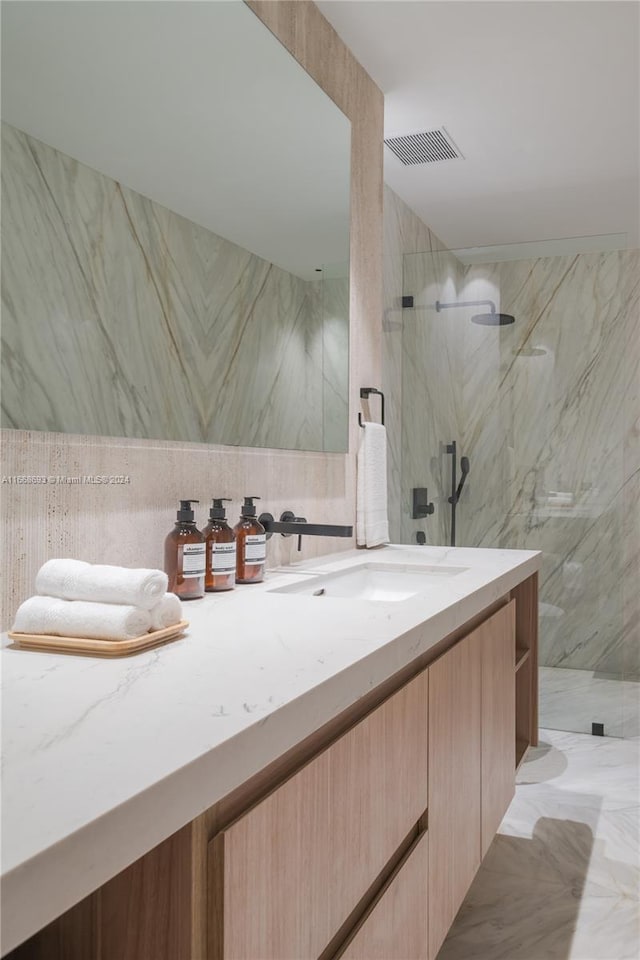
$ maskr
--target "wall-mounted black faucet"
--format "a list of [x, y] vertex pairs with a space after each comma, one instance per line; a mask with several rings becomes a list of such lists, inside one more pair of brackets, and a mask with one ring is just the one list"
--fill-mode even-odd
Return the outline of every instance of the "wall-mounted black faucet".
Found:
[[298, 517], [291, 511], [286, 511], [281, 514], [280, 520], [276, 521], [270, 513], [260, 514], [259, 521], [265, 529], [267, 540], [276, 532], [286, 537], [293, 535], [298, 535], [298, 550], [301, 550], [301, 539], [303, 535], [310, 536], [340, 537], [347, 538], [353, 536], [353, 525], [314, 524], [308, 523], [305, 517]]

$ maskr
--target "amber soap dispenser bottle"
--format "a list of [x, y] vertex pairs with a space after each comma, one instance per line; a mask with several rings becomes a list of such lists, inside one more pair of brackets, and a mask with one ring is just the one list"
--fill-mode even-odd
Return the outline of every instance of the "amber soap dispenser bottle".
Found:
[[181, 500], [176, 522], [174, 528], [165, 539], [165, 570], [169, 580], [168, 589], [183, 600], [203, 598], [205, 590], [205, 544], [203, 534], [196, 528], [192, 503], [198, 503], [198, 500]]
[[256, 517], [256, 508], [253, 501], [260, 497], [245, 497], [240, 518], [234, 529], [236, 537], [236, 583], [254, 583], [261, 582], [264, 578], [264, 573], [266, 554], [266, 537], [265, 530]]
[[202, 531], [206, 546], [206, 559], [205, 590], [213, 592], [231, 590], [235, 585], [236, 561], [236, 537], [226, 520], [226, 513], [222, 502], [230, 498], [215, 498], [212, 502], [209, 515], [209, 521]]

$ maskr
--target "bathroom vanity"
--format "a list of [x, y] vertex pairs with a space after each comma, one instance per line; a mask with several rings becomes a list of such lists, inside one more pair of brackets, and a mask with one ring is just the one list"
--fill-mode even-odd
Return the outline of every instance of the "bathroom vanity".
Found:
[[13, 960], [300, 960], [306, 958], [357, 960], [434, 960], [514, 793], [515, 770], [537, 735], [537, 552], [393, 546], [353, 552], [272, 572], [265, 583], [192, 602], [187, 611], [192, 625], [183, 640], [117, 663], [4, 648], [6, 766], [3, 787], [3, 956], [14, 947]]

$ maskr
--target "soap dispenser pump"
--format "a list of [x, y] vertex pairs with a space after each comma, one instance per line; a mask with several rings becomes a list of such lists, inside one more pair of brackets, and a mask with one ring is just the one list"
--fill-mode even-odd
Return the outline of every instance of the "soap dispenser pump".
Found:
[[234, 589], [235, 584], [236, 560], [236, 551], [235, 534], [226, 521], [226, 513], [223, 503], [231, 498], [214, 498], [209, 513], [209, 523], [204, 527], [202, 532], [205, 539], [206, 549], [206, 561], [205, 588], [209, 593]]
[[174, 528], [165, 539], [165, 570], [169, 579], [168, 589], [183, 600], [203, 598], [205, 587], [205, 544], [203, 535], [196, 527], [192, 504], [200, 502], [196, 500], [181, 500]]
[[256, 517], [256, 508], [253, 501], [261, 498], [256, 496], [244, 498], [240, 519], [233, 530], [236, 536], [236, 583], [256, 583], [263, 581], [266, 556], [266, 536], [265, 529]]

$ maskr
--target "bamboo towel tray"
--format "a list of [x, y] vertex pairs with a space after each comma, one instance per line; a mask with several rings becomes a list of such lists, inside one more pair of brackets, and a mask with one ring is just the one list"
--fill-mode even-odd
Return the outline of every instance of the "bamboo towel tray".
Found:
[[126, 656], [178, 638], [190, 624], [185, 620], [165, 628], [149, 632], [132, 639], [117, 641], [35, 634], [9, 632], [8, 637], [22, 648], [91, 655], [109, 657]]

